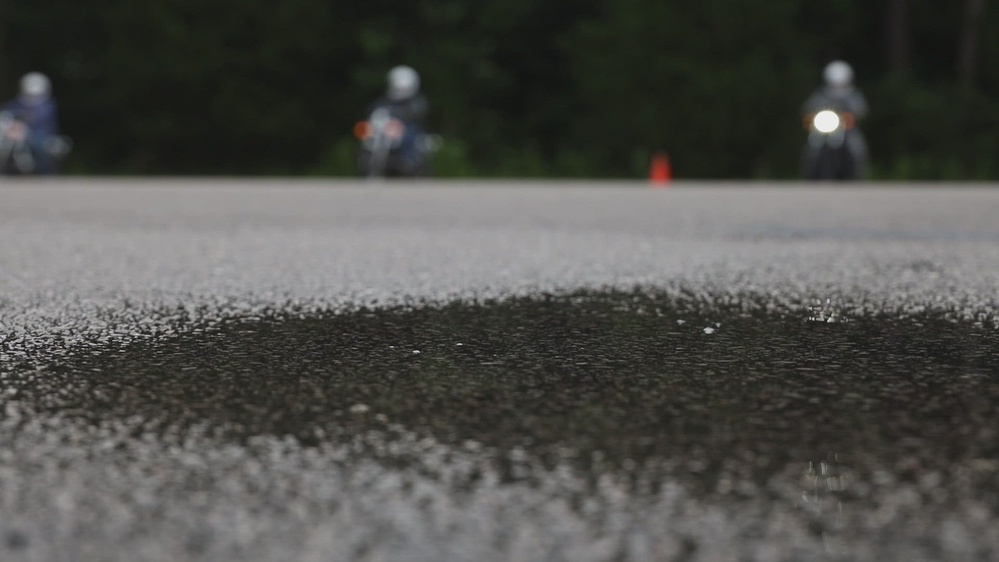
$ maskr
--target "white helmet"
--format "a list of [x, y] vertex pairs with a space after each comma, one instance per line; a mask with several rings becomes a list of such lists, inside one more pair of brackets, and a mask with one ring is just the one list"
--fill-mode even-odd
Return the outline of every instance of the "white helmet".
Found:
[[420, 86], [420, 80], [419, 76], [415, 70], [408, 66], [396, 66], [390, 70], [387, 76], [388, 86], [387, 96], [393, 100], [401, 100], [409, 98], [417, 94]]
[[39, 72], [30, 72], [22, 77], [20, 84], [21, 92], [22, 96], [30, 98], [42, 98], [48, 96], [51, 90], [51, 84], [47, 76]]
[[849, 64], [841, 60], [830, 62], [825, 68], [824, 73], [825, 82], [830, 86], [837, 87], [845, 87], [851, 85], [853, 78], [853, 69]]

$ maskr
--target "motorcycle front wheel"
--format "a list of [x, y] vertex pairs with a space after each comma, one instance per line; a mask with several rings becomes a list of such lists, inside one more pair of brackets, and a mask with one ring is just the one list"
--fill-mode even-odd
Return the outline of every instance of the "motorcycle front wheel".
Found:
[[805, 178], [812, 181], [848, 181], [858, 179], [857, 167], [851, 155], [845, 146], [835, 147], [825, 145], [812, 152], [811, 150], [806, 160]]

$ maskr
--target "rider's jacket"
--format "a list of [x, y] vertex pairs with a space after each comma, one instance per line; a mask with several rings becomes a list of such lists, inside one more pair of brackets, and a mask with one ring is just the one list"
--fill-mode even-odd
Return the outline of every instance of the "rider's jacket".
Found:
[[46, 137], [58, 134], [58, 124], [56, 104], [51, 97], [40, 100], [29, 102], [19, 97], [0, 106], [0, 111], [11, 113], [23, 121], [32, 135]]
[[842, 87], [836, 87], [825, 85], [812, 94], [805, 103], [803, 110], [804, 115], [813, 114], [824, 109], [830, 109], [840, 112], [849, 112], [859, 121], [867, 114], [868, 108], [866, 100], [859, 90], [852, 86]]
[[421, 125], [425, 117], [428, 110], [428, 104], [425, 97], [419, 94], [412, 97], [400, 100], [393, 100], [386, 96], [384, 96], [375, 101], [368, 109], [369, 113], [376, 108], [381, 107], [388, 107], [397, 118], [409, 124]]

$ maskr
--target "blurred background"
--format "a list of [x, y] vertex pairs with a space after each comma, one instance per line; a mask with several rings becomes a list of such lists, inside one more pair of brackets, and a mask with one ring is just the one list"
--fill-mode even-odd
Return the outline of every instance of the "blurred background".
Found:
[[444, 140], [433, 161], [433, 175], [441, 177], [572, 177], [621, 178], [645, 176], [653, 151], [666, 150], [677, 178], [798, 178], [805, 133], [801, 124], [801, 103], [821, 83], [823, 65], [838, 57], [851, 63], [871, 109], [863, 128], [869, 142], [874, 179], [995, 180], [999, 172], [999, 3], [980, 0], [368, 0], [361, 2], [320, 0], [0, 0], [0, 93], [5, 100], [16, 96], [20, 77], [31, 70], [47, 73], [60, 109], [61, 127], [75, 142], [63, 170], [69, 174], [146, 174], [354, 176], [357, 143], [351, 128], [385, 87], [386, 71], [401, 63], [418, 69], [430, 108], [426, 127]]

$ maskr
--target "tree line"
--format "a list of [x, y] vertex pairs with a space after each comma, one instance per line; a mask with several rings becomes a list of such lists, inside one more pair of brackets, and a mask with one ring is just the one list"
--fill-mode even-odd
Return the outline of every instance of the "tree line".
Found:
[[431, 107], [428, 126], [445, 140], [433, 166], [441, 176], [522, 176], [633, 177], [644, 174], [652, 151], [667, 150], [677, 176], [695, 178], [796, 178], [804, 136], [799, 113], [802, 101], [820, 83], [822, 66], [836, 57], [851, 62], [872, 110], [865, 124], [876, 177], [895, 179], [999, 179], [999, 8], [986, 0], [935, 1], [927, 0], [739, 0], [371, 0], [351, 3], [326, 0], [147, 0], [138, 3], [121, 0], [0, 0], [0, 92], [13, 97], [21, 73], [40, 69], [52, 78], [65, 129], [77, 145], [66, 171], [84, 174], [292, 174], [349, 175], [353, 173], [352, 125], [383, 88], [385, 72], [395, 64], [409, 64], [420, 72]]

